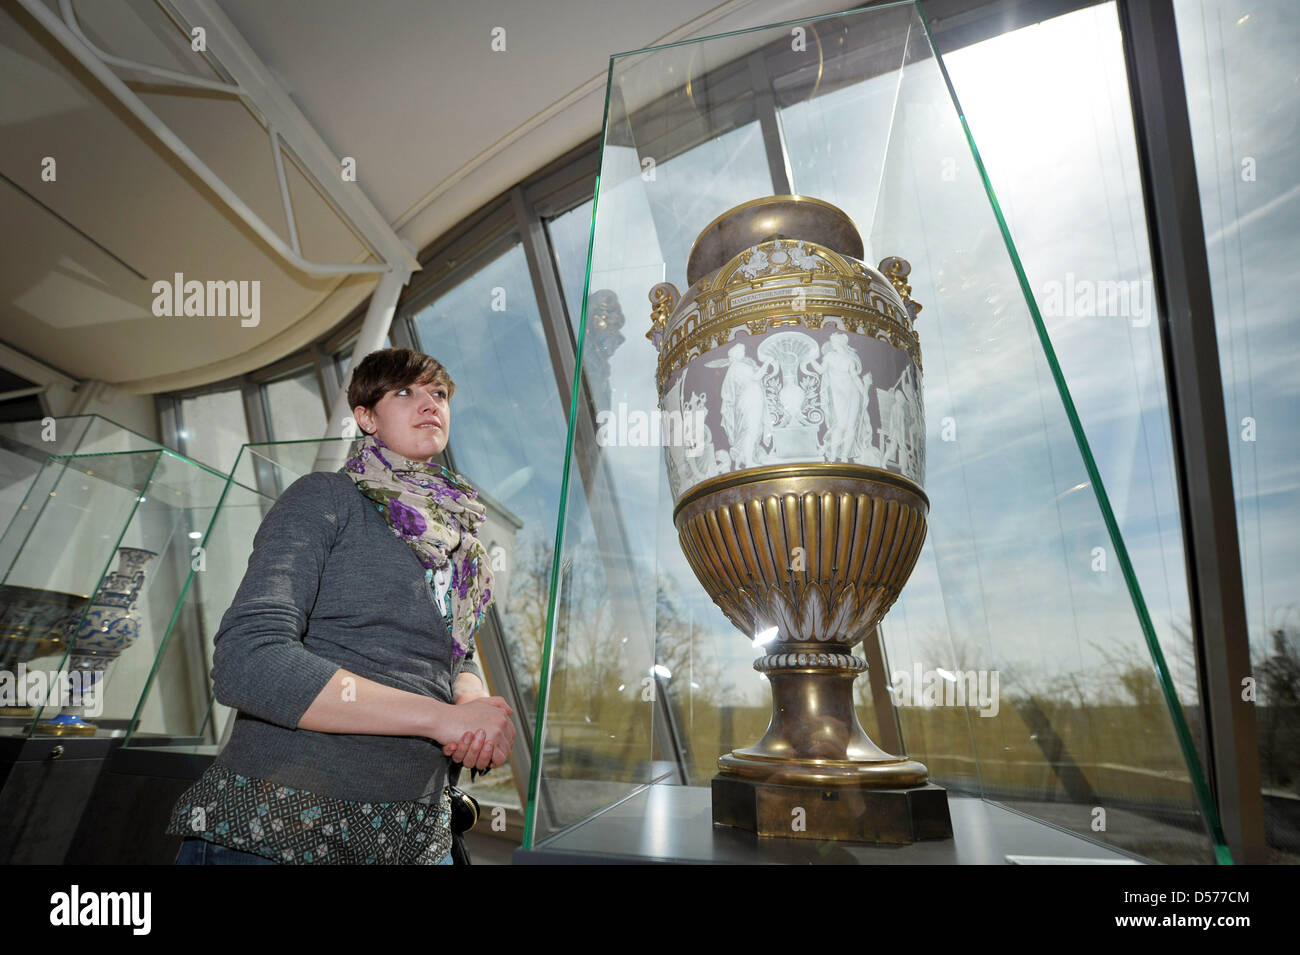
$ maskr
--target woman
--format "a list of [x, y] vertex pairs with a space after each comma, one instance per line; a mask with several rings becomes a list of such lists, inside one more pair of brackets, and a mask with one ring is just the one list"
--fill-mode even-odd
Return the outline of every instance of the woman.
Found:
[[342, 469], [303, 475], [285, 490], [259, 526], [245, 576], [214, 638], [213, 683], [216, 700], [239, 710], [229, 740], [209, 769], [177, 800], [167, 832], [185, 836], [177, 864], [313, 864], [386, 863], [450, 864], [450, 806], [444, 792], [451, 760], [481, 772], [505, 764], [513, 744], [512, 711], [502, 698], [488, 696], [474, 658], [473, 638], [492, 600], [489, 559], [476, 535], [486, 514], [474, 488], [431, 460], [447, 446], [454, 384], [440, 362], [409, 349], [387, 349], [370, 354], [355, 368], [347, 397], [364, 436]]

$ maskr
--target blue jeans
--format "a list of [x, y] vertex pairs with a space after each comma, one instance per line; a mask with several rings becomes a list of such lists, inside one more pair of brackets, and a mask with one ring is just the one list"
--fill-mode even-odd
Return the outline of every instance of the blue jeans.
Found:
[[275, 861], [262, 856], [230, 848], [196, 837], [184, 838], [174, 864], [181, 865], [240, 865], [249, 864], [278, 865]]
[[[263, 864], [277, 865], [278, 863], [262, 856], [233, 849], [196, 837], [184, 838], [174, 864], [181, 865], [218, 865]], [[438, 864], [443, 865], [454, 865], [449, 851]]]

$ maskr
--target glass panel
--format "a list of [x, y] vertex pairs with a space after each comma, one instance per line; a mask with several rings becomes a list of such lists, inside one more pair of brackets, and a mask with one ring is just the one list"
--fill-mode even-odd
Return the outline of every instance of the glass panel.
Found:
[[81, 415], [0, 425], [0, 467], [4, 476], [0, 496], [0, 527], [9, 533], [0, 538], [0, 567], [8, 566], [14, 559], [40, 513], [39, 494], [33, 495], [33, 486], [51, 454], [67, 455], [77, 451], [86, 453], [158, 449], [159, 443], [97, 415]]
[[[566, 536], [554, 648], [558, 666], [547, 703], [547, 785], [556, 798], [544, 810], [557, 828], [625, 794], [631, 786], [682, 771], [655, 757], [650, 709], [642, 699], [660, 679], [668, 686], [735, 684], [726, 696], [707, 705], [686, 696], [679, 717], [685, 730], [709, 748], [722, 730], [761, 731], [766, 708], [755, 704], [757, 677], [743, 651], [727, 641], [700, 639], [697, 629], [717, 613], [693, 581], [678, 550], [667, 565], [655, 568], [656, 527], [646, 517], [648, 503], [658, 501], [658, 461], [646, 465], [645, 448], [608, 447], [599, 455], [585, 447], [570, 477]], [[677, 88], [663, 114], [647, 124], [632, 122], [624, 112], [611, 112], [600, 181], [600, 240], [593, 254], [590, 301], [582, 356], [584, 392], [596, 413], [623, 418], [654, 406], [653, 383], [642, 372], [655, 353], [643, 334], [621, 329], [625, 309], [640, 315], [648, 288], [684, 267], [695, 234], [687, 230], [751, 196], [771, 192], [771, 180], [750, 88], [714, 84], [707, 75], [714, 62], [707, 49], [683, 49], [674, 64], [693, 79], [689, 89]], [[653, 68], [618, 70], [613, 101], [643, 103], [667, 91], [663, 77]], [[570, 262], [586, 264], [586, 231], [569, 218]], [[565, 288], [573, 322], [579, 320], [581, 272], [571, 266]], [[654, 620], [661, 620], [662, 658], [656, 662]], [[707, 783], [707, 771], [691, 768], [696, 783]]]
[[[1177, 493], [1171, 449], [1166, 388], [1123, 53], [1114, 4], [1099, 4], [947, 53], [945, 61], [1019, 251], [1110, 496], [1175, 683], [1203, 758], [1195, 657], [1191, 634]], [[884, 75], [780, 109], [797, 190], [814, 196], [835, 188], [861, 204], [848, 212], [870, 219], [876, 194], [842, 187], [855, 171], [833, 157], [852, 154], [878, 166], [887, 144], [871, 125], [836, 122], [843, 111], [855, 109], [866, 115], [891, 108], [895, 89]], [[970, 158], [946, 157], [931, 178], [938, 185], [978, 175]], [[1114, 680], [1118, 671], [1139, 662], [1120, 652], [1097, 676]], [[1035, 149], [1024, 149], [1023, 129], [1036, 129]], [[896, 660], [903, 674], [912, 666], [910, 654]], [[1036, 79], [1025, 85], [1026, 70]]]
[[1267, 842], [1276, 862], [1300, 861], [1300, 575], [1300, 497], [1295, 356], [1300, 339], [1295, 320], [1291, 251], [1300, 232], [1300, 133], [1294, 120], [1294, 97], [1280, 91], [1294, 90], [1299, 79], [1300, 26], [1293, 4], [1275, 0], [1175, 0], [1175, 10], [1190, 116], [1218, 337], [1253, 671]]
[[266, 384], [264, 388], [269, 415], [269, 435], [276, 441], [283, 441], [318, 438], [324, 433], [326, 425], [326, 413], [314, 369], [309, 368], [295, 376]]
[[[0, 534], [20, 512], [25, 520], [33, 520], [35, 514], [21, 509], [32, 483], [50, 455], [66, 455], [77, 451], [100, 452], [155, 449], [161, 446], [157, 442], [97, 415], [40, 418], [28, 421], [0, 423]], [[15, 555], [3, 551], [0, 543], [0, 566], [5, 566]], [[23, 535], [17, 533], [10, 541], [20, 541]]]
[[[552, 559], [552, 546], [563, 466], [564, 410], [559, 399], [522, 246], [516, 243], [461, 283], [419, 309], [414, 318], [419, 347], [445, 365], [457, 387], [451, 403], [449, 451], [457, 470], [479, 490], [489, 513], [482, 540], [490, 553], [498, 553], [495, 607], [514, 672], [524, 724], [531, 729]], [[484, 781], [501, 790], [509, 770], [503, 766]], [[519, 804], [517, 792], [510, 801]]]
[[67, 454], [73, 452], [84, 436], [90, 423], [89, 415], [53, 420], [51, 426], [40, 419], [21, 422], [7, 422], [0, 424], [0, 530], [4, 529], [19, 511], [31, 485], [51, 454]]
[[[976, 138], [1063, 371], [1093, 449], [1180, 702], [1203, 759], [1195, 658], [1190, 630], [1177, 495], [1170, 444], [1167, 402], [1121, 42], [1113, 4], [1092, 7], [956, 51], [945, 57], [970, 128]], [[1132, 761], [1122, 756], [1119, 741], [1128, 738], [1121, 707], [1162, 706], [1148, 651], [1125, 636], [1094, 636], [1086, 640], [1080, 668], [1053, 693], [1063, 704], [1110, 719], [1115, 730], [1092, 745], [1100, 763], [1116, 768]], [[944, 157], [929, 180], [937, 188], [979, 175], [970, 157]], [[1103, 790], [1121, 790], [1125, 799], [1153, 802], [1142, 777], [1111, 767]], [[906, 639], [890, 660], [903, 680], [919, 660]], [[1112, 555], [1095, 582], [1115, 595], [1124, 587]], [[1024, 149], [1025, 124], [1039, 132], [1035, 150]], [[1162, 755], [1171, 767], [1183, 762], [1176, 748]], [[985, 760], [985, 782], [999, 771], [996, 763]], [[886, 634], [894, 650], [897, 627], [887, 621]], [[1022, 83], [1026, 68], [1037, 77], [1031, 89]], [[1083, 766], [1084, 776], [1098, 777], [1101, 767]]]
[[[1092, 448], [1174, 682], [1204, 760], [1194, 646], [1192, 638], [1162, 352], [1122, 43], [1113, 2], [1076, 11], [945, 55], [945, 62], [987, 169]], [[1098, 673], [1098, 679], [1118, 680], [1125, 668], [1148, 663], [1112, 646], [1114, 655]], [[969, 161], [940, 171], [940, 176], [976, 175]], [[1024, 149], [1023, 129], [1035, 129], [1035, 149]], [[1034, 84], [1023, 83], [1026, 69], [1037, 78]]]
[[[602, 159], [589, 289], [611, 288], [623, 304], [664, 304], [655, 325], [662, 343], [634, 334], [611, 353], [581, 347], [587, 401], [570, 422], [571, 449], [526, 845], [577, 845], [586, 827], [606, 825], [612, 841], [634, 809], [592, 817], [622, 797], [656, 801], [645, 783], [703, 785], [754, 745], [795, 776], [805, 779], [818, 756], [846, 746], [810, 689], [773, 711], [765, 676], [829, 663], [790, 662], [821, 619], [838, 660], [862, 635], [863, 621], [893, 603], [885, 622], [892, 689], [910, 754], [944, 787], [1012, 805], [1075, 835], [1080, 854], [1107, 854], [1109, 847], [1167, 861], [1214, 861], [1203, 812], [1213, 812], [1173, 684], [1155, 678], [1161, 648], [1038, 312], [975, 162], [925, 27], [911, 3], [786, 25], [615, 57]], [[866, 253], [795, 244], [797, 230], [813, 228], [786, 209], [775, 222], [758, 206], [699, 241], [710, 260], [687, 275], [686, 258], [712, 218], [730, 207], [770, 193], [736, 171], [767, 166], [770, 144], [758, 133], [763, 97], [749, 92], [767, 76], [785, 129], [796, 189], [849, 212]], [[747, 505], [703, 502], [763, 480], [795, 480], [781, 467], [806, 467], [808, 495], [837, 467], [855, 482], [883, 482], [894, 490], [924, 484], [929, 537], [924, 548], [917, 517], [872, 536], [850, 498], [796, 497], [795, 484]], [[832, 550], [836, 533], [894, 542], [911, 557], [877, 558], [856, 575], [850, 550]], [[666, 415], [703, 413], [692, 437], [673, 438]], [[906, 350], [908, 293], [924, 310], [914, 319], [923, 359]], [[914, 563], [901, 594], [870, 576]], [[673, 852], [706, 856], [716, 834], [705, 825], [697, 844], [673, 843]], [[709, 161], [675, 178], [673, 145]], [[643, 829], [620, 849], [653, 857], [659, 850]], [[886, 348], [882, 366], [844, 356], [844, 348]], [[650, 293], [663, 276], [685, 291], [680, 303]], [[864, 691], [848, 705], [876, 733]], [[886, 256], [904, 256], [912, 268], [886, 279]], [[846, 129], [868, 129], [874, 148], [857, 148]], [[770, 717], [780, 736], [756, 745]]]
[[[1206, 830], [1218, 826], [1183, 713], [1173, 684], [1162, 679], [1168, 669], [1106, 491], [1080, 426], [1053, 347], [1015, 249], [1000, 241], [997, 203], [980, 188], [979, 155], [967, 148], [954, 102], [943, 103], [944, 76], [923, 52], [901, 82], [870, 244], [880, 256], [901, 248], [913, 262], [913, 296], [934, 307], [919, 322], [930, 360], [926, 370], [927, 439], [927, 489], [936, 503], [929, 525], [951, 646], [944, 658], [914, 666], [910, 702], [923, 718], [944, 708], [930, 706], [916, 680], [947, 691], [957, 679], [998, 678], [1000, 691], [967, 712], [982, 794], [1093, 840], [1162, 861], [1214, 862], [1214, 845]], [[907, 588], [900, 601], [910, 608], [924, 593]], [[1118, 51], [1104, 44], [1092, 53], [1104, 62]]]
[[86, 423], [85, 430], [76, 449], [78, 453], [102, 453], [152, 450], [161, 447], [158, 442], [146, 436], [127, 428], [99, 415], [82, 416]]
[[593, 202], [588, 201], [577, 207], [546, 221], [548, 237], [552, 249], [564, 296], [569, 320], [576, 336], [582, 316], [582, 294], [585, 283], [588, 253], [590, 242]]
[[234, 466], [241, 447], [248, 442], [249, 437], [242, 395], [239, 388], [180, 400], [181, 410], [180, 450], [186, 455], [209, 464], [219, 471], [227, 472]]

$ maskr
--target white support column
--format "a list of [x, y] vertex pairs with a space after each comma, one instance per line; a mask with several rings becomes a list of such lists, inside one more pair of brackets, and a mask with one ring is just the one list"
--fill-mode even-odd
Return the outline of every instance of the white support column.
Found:
[[206, 32], [208, 52], [238, 85], [244, 97], [254, 103], [269, 128], [273, 128], [340, 215], [390, 268], [404, 268], [410, 272], [418, 271], [421, 266], [384, 217], [355, 182], [344, 182], [341, 177], [340, 158], [322, 138], [214, 0], [168, 0], [168, 5], [190, 26], [202, 26]]
[[[385, 340], [394, 317], [398, 298], [411, 273], [403, 269], [394, 269], [384, 274], [370, 297], [368, 311], [352, 354], [347, 376], [330, 410], [325, 437], [360, 436], [360, 429], [352, 419], [352, 409], [348, 406], [347, 392], [355, 367], [367, 354], [385, 347]], [[312, 470], [337, 470], [345, 460], [348, 443], [340, 441], [321, 445]]]

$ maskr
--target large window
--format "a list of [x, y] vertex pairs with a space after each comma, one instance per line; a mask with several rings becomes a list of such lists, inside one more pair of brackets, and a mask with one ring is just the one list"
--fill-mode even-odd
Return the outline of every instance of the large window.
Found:
[[459, 472], [482, 492], [488, 506], [489, 552], [498, 544], [496, 607], [503, 625], [506, 647], [524, 696], [517, 705], [528, 708], [528, 722], [536, 705], [536, 683], [540, 664], [567, 426], [566, 410], [559, 399], [523, 248], [515, 241], [472, 273], [419, 308], [414, 317], [419, 348], [445, 364], [457, 388], [452, 399], [449, 450]]
[[180, 403], [180, 425], [178, 449], [185, 455], [220, 472], [227, 472], [234, 467], [241, 446], [249, 440], [241, 392], [238, 388], [182, 399]]
[[268, 412], [268, 432], [272, 441], [282, 441], [320, 438], [324, 433], [326, 425], [326, 411], [314, 367], [310, 367], [297, 374], [265, 385], [265, 399]]

